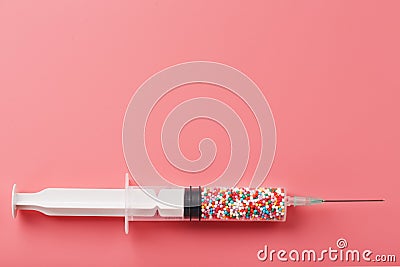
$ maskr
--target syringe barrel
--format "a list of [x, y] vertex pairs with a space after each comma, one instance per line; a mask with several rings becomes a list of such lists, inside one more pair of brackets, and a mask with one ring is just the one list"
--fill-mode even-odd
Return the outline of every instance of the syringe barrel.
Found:
[[266, 188], [262, 187], [253, 189], [242, 187], [227, 188], [219, 187], [198, 187], [176, 188], [144, 187], [130, 186], [126, 188], [126, 214], [129, 221], [179, 220], [200, 221], [285, 221], [287, 204], [285, 190], [284, 188]]
[[202, 205], [201, 210], [201, 220], [222, 221], [220, 220], [229, 221], [286, 221], [286, 209], [287, 205], [286, 196], [286, 192], [284, 188], [267, 188], [263, 187], [255, 188], [254, 189], [241, 187], [229, 188], [208, 188], [206, 187], [201, 189], [201, 201]]

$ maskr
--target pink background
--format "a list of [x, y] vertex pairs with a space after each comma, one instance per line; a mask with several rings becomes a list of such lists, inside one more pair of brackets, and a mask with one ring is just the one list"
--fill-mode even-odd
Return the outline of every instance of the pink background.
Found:
[[[266, 244], [274, 249], [308, 249], [322, 250], [335, 245], [337, 238], [344, 237], [352, 249], [371, 249], [376, 254], [395, 254], [400, 261], [398, 215], [400, 200], [398, 191], [399, 175], [400, 128], [398, 123], [400, 90], [400, 1], [263, 1], [247, 4], [236, 1], [199, 1], [189, 4], [184, 1], [62, 1], [0, 1], [0, 240], [0, 262], [2, 266], [89, 265], [102, 266], [185, 265], [194, 258], [194, 266], [220, 265], [227, 266], [271, 264], [259, 262], [255, 254]], [[123, 220], [112, 218], [63, 218], [49, 217], [33, 212], [20, 212], [16, 220], [11, 218], [10, 201], [12, 183], [17, 183], [20, 191], [32, 192], [48, 187], [123, 187], [123, 174], [127, 171], [122, 151], [121, 128], [125, 109], [136, 88], [151, 75], [170, 65], [193, 60], [217, 61], [233, 66], [251, 77], [259, 86], [268, 100], [274, 114], [278, 137], [276, 159], [265, 184], [285, 186], [290, 193], [326, 197], [378, 197], [387, 199], [384, 204], [336, 204], [314, 207], [290, 209], [286, 223], [265, 224], [221, 223], [132, 223], [130, 235], [123, 234]], [[196, 139], [204, 137], [198, 127], [209, 126], [207, 121], [184, 129], [184, 150], [188, 157], [197, 158]], [[226, 136], [218, 134], [221, 129], [211, 124], [210, 137], [214, 136], [222, 154], [209, 174], [220, 172], [226, 162]], [[154, 146], [155, 161], [164, 161]], [[179, 94], [184, 98], [195, 92], [190, 89]]]

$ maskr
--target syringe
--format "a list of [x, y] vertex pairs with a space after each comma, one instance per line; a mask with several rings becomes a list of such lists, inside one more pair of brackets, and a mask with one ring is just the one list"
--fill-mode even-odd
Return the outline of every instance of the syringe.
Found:
[[165, 220], [210, 221], [271, 221], [282, 222], [286, 220], [287, 206], [305, 206], [330, 202], [346, 202], [383, 201], [383, 199], [370, 199], [326, 200], [318, 198], [293, 196], [286, 195], [286, 189], [279, 187], [261, 187], [252, 189], [243, 187], [226, 188], [216, 187], [212, 188], [204, 187], [170, 188], [153, 186], [149, 187], [129, 186], [129, 176], [126, 174], [125, 189], [90, 189], [68, 188], [48, 188], [36, 193], [17, 193], [15, 184], [12, 190], [12, 216], [16, 216], [17, 210], [35, 210], [50, 216], [94, 216], [125, 217], [125, 233], [129, 231], [128, 221], [161, 221]]

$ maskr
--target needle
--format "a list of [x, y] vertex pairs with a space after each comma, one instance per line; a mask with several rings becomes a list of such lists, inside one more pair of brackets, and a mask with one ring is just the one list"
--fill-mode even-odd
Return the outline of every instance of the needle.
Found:
[[294, 197], [288, 196], [288, 206], [306, 206], [325, 203], [348, 203], [353, 202], [351, 203], [358, 202], [381, 202], [386, 201], [383, 199], [330, 199], [326, 200], [318, 198], [309, 197], [293, 196]]
[[386, 200], [383, 199], [335, 199], [331, 200], [322, 200], [322, 202], [381, 202]]

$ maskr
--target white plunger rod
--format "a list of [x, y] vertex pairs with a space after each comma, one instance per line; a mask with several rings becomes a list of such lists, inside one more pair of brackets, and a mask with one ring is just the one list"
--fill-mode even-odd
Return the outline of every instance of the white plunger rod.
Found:
[[[50, 216], [98, 216], [125, 217], [125, 189], [101, 189], [57, 188], [48, 188], [36, 193], [13, 193], [13, 216], [16, 216], [16, 209], [23, 210], [35, 210]], [[15, 186], [14, 184], [13, 192], [15, 192]]]

